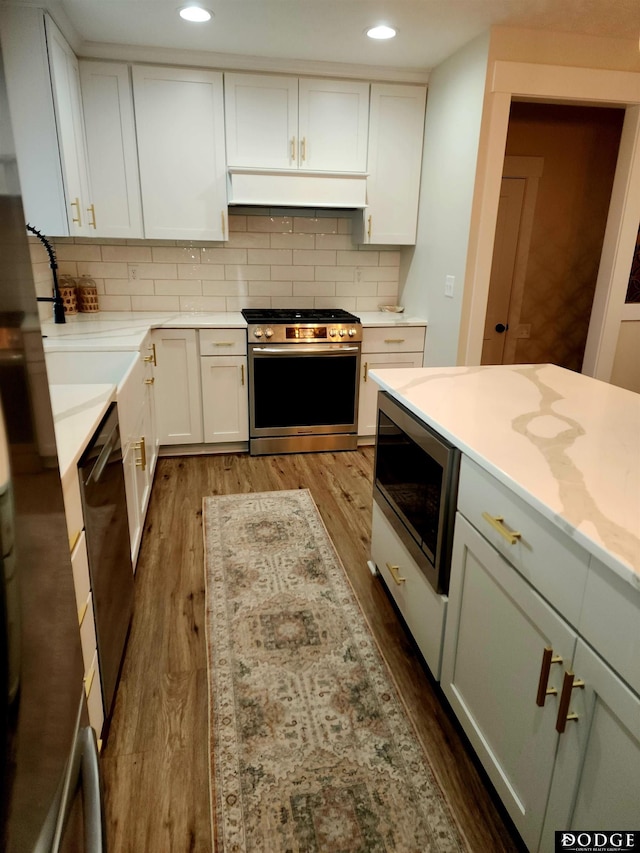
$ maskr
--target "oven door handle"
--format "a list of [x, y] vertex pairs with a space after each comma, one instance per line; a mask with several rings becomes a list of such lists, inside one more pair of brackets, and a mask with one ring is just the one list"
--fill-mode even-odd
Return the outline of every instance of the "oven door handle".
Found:
[[307, 346], [299, 345], [284, 344], [282, 345], [260, 346], [252, 345], [249, 350], [255, 354], [280, 355], [293, 356], [303, 354], [326, 354], [330, 353], [339, 354], [358, 353], [360, 349], [359, 345], [340, 344], [318, 345]]

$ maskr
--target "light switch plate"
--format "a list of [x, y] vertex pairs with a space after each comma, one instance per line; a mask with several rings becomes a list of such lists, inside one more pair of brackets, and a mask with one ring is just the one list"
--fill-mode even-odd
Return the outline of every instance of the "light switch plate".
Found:
[[451, 275], [447, 275], [445, 279], [445, 284], [444, 295], [447, 297], [453, 298], [454, 292], [455, 276]]

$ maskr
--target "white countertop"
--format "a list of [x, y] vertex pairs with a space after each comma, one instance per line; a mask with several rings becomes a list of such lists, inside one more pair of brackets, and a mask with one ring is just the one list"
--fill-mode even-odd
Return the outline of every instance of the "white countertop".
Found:
[[636, 587], [640, 589], [640, 395], [553, 365], [508, 365], [493, 367], [415, 368], [370, 371], [370, 376], [415, 414], [564, 531], [588, 551]]
[[50, 392], [60, 472], [63, 482], [75, 470], [76, 465], [110, 404], [116, 398], [116, 386], [108, 384], [79, 385], [50, 385]]
[[[197, 313], [189, 312], [160, 313], [138, 312], [100, 312], [96, 314], [78, 314], [68, 318], [66, 324], [55, 324], [52, 320], [42, 324], [43, 344], [45, 352], [66, 351], [105, 351], [138, 350], [149, 330], [155, 328], [246, 328], [246, 322], [240, 312]], [[365, 312], [358, 315], [364, 327], [385, 326], [426, 326], [426, 321], [416, 317], [384, 312]]]

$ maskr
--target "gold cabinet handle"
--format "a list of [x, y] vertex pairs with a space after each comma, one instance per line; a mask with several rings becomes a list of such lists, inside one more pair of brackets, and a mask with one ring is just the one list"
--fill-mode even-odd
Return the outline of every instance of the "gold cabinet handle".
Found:
[[136, 467], [140, 468], [143, 472], [146, 468], [146, 446], [145, 437], [141, 437], [140, 441], [135, 443], [134, 448], [140, 451], [140, 455], [138, 459], [135, 460]]
[[578, 721], [578, 715], [569, 711], [572, 693], [573, 690], [580, 688], [584, 689], [585, 685], [584, 681], [580, 679], [576, 679], [574, 673], [570, 671], [565, 671], [561, 696], [558, 710], [558, 714], [556, 724], [556, 731], [561, 734], [565, 731], [567, 721]]
[[233, 346], [235, 342], [233, 341], [215, 341], [212, 345], [219, 347], [224, 347]]
[[388, 339], [384, 339], [384, 343], [389, 344], [401, 344], [405, 342], [405, 339], [392, 339], [386, 338]]
[[363, 381], [366, 382], [368, 381], [368, 362], [365, 362], [364, 366], [364, 370]]
[[72, 218], [72, 222], [77, 224], [80, 227], [82, 227], [82, 224], [80, 208], [80, 203], [79, 198], [76, 197], [75, 200], [70, 203], [70, 207], [75, 207], [77, 216]]
[[89, 214], [89, 224], [92, 228], [96, 229], [95, 205], [92, 204], [86, 209]]
[[517, 544], [522, 534], [517, 531], [510, 531], [504, 524], [504, 516], [492, 516], [487, 512], [483, 512], [482, 517], [511, 545]]
[[400, 567], [396, 565], [391, 564], [387, 561], [386, 565], [394, 580], [397, 585], [401, 585], [406, 582], [406, 578], [399, 575]]
[[240, 364], [241, 381], [241, 385], [244, 386], [245, 384], [245, 371], [244, 364]]
[[297, 153], [296, 138], [294, 135], [291, 139], [290, 145], [291, 151], [290, 158], [294, 163], [297, 159]]
[[146, 356], [143, 358], [143, 362], [148, 363], [155, 364], [154, 355], [148, 355], [150, 356]]
[[300, 144], [301, 150], [301, 160], [303, 163], [306, 159], [306, 137], [303, 137]]
[[561, 664], [563, 661], [562, 657], [553, 654], [553, 649], [550, 647], [546, 647], [543, 652], [543, 657], [541, 667], [536, 700], [536, 704], [540, 707], [544, 707], [546, 696], [551, 695], [557, 695], [557, 689], [552, 687], [548, 688], [548, 683], [550, 672], [551, 664]]
[[157, 366], [156, 354], [156, 350], [155, 343], [153, 343], [149, 345], [148, 344], [147, 349], [151, 351], [152, 354], [150, 356], [143, 358], [144, 362], [151, 363], [155, 366]]
[[223, 239], [226, 235], [226, 221], [225, 212], [221, 210], [221, 227]]
[[155, 377], [150, 377], [152, 378], [148, 378], [144, 379], [144, 384], [149, 385], [153, 385], [155, 381]]
[[368, 217], [368, 227], [367, 231], [368, 239], [371, 240], [372, 228], [372, 217], [370, 214]]

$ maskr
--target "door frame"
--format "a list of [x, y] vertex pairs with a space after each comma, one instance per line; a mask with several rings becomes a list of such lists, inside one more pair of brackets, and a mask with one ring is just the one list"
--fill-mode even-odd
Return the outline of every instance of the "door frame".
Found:
[[622, 107], [626, 110], [582, 370], [587, 374], [608, 382], [611, 375], [640, 215], [640, 73], [563, 66], [541, 65], [498, 60], [489, 68], [474, 193], [457, 364], [480, 364], [498, 206], [511, 102], [513, 98], [529, 98], [548, 103], [558, 101], [581, 105]]

